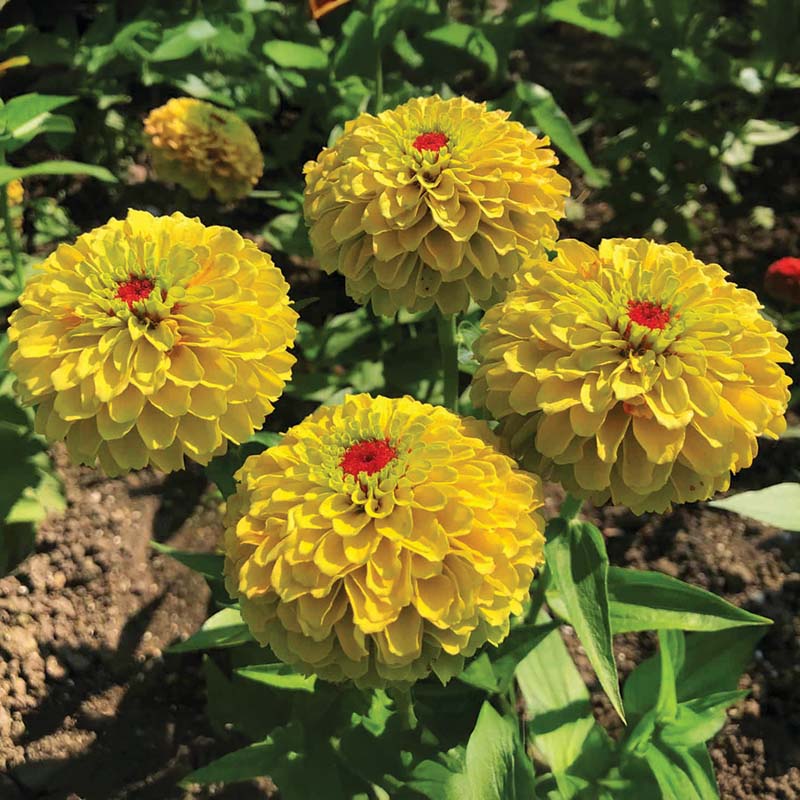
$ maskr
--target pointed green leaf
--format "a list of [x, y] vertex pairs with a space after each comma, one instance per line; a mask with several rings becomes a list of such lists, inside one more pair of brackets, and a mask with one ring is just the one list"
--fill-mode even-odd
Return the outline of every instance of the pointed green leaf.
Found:
[[211, 616], [196, 633], [183, 642], [176, 643], [166, 650], [170, 653], [180, 653], [215, 648], [226, 648], [254, 640], [247, 626], [242, 619], [241, 614], [238, 608], [226, 608]]
[[714, 594], [661, 573], [614, 567], [609, 567], [608, 584], [612, 629], [615, 634], [636, 631], [675, 629], [701, 631], [711, 631], [734, 627], [770, 624], [768, 619], [736, 607]]
[[159, 542], [151, 540], [150, 544], [153, 549], [162, 554], [167, 555], [183, 564], [204, 577], [211, 580], [222, 580], [223, 574], [224, 556], [220, 554], [189, 551], [180, 550]]
[[280, 689], [309, 692], [313, 692], [315, 687], [316, 679], [315, 675], [306, 676], [298, 673], [289, 665], [281, 663], [249, 666], [236, 670], [237, 674], [249, 679]]
[[734, 512], [746, 517], [752, 518], [760, 522], [790, 531], [800, 532], [800, 483], [784, 482], [760, 490], [743, 492], [721, 499], [709, 502], [710, 506]]
[[117, 182], [116, 178], [110, 171], [103, 167], [67, 160], [53, 160], [41, 162], [25, 167], [14, 167], [6, 165], [0, 166], [0, 187], [15, 179], [23, 179], [31, 176], [44, 175], [58, 175], [81, 174], [111, 183]]
[[549, 540], [546, 546], [546, 559], [555, 579], [556, 585], [567, 612], [569, 621], [574, 628], [601, 683], [613, 706], [621, 718], [625, 719], [613, 651], [608, 592], [608, 558], [603, 537], [592, 523], [573, 520], [567, 525], [566, 532]]

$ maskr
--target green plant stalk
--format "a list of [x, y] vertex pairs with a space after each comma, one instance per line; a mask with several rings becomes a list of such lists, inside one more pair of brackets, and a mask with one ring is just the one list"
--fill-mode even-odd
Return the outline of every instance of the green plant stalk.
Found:
[[378, 114], [383, 110], [383, 68], [380, 50], [377, 55], [375, 83], [375, 113]]
[[21, 292], [24, 287], [24, 277], [19, 252], [13, 227], [8, 200], [8, 185], [6, 184], [0, 187], [0, 207], [4, 224], [4, 229], [10, 255], [16, 278], [19, 291]]
[[561, 506], [559, 514], [561, 518], [568, 521], [573, 519], [579, 514], [583, 504], [583, 499], [574, 496], [568, 492]]
[[414, 708], [414, 702], [410, 686], [405, 685], [387, 690], [394, 703], [403, 728], [407, 730], [412, 730], [417, 727], [418, 721]]
[[438, 334], [442, 363], [442, 370], [444, 385], [443, 405], [453, 411], [458, 412], [458, 351], [456, 339], [456, 315], [444, 315], [437, 311], [437, 320]]

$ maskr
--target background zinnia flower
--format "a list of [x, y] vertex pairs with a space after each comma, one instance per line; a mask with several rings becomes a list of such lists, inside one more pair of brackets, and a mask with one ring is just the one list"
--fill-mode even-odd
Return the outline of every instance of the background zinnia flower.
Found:
[[304, 209], [315, 253], [326, 272], [340, 271], [345, 277], [347, 293], [360, 303], [371, 301], [376, 312], [389, 316], [403, 307], [413, 311], [431, 308], [435, 302], [444, 314], [465, 310], [471, 297], [485, 306], [504, 294], [525, 253], [533, 254], [558, 237], [555, 221], [563, 217], [569, 182], [552, 168], [558, 163], [546, 137], [540, 139], [516, 122], [508, 122], [508, 112], [492, 111], [463, 97], [445, 100], [437, 96], [415, 99], [377, 116], [365, 113], [348, 123], [338, 141], [305, 166], [306, 188]]
[[147, 139], [146, 144], [156, 172], [160, 179], [184, 186], [194, 198], [204, 199], [212, 190], [220, 201], [226, 202], [242, 198], [248, 195], [263, 173], [263, 157], [254, 133], [242, 119], [232, 112], [193, 98], [176, 98], [150, 112], [145, 120], [144, 129]]
[[600, 504], [610, 497], [637, 512], [666, 510], [672, 502], [683, 503], [707, 498], [729, 486], [730, 474], [750, 465], [757, 451], [757, 435], [775, 438], [784, 430], [789, 380], [779, 363], [792, 361], [784, 337], [759, 312], [757, 296], [730, 283], [720, 265], [703, 263], [678, 244], [661, 245], [642, 239], [603, 240], [598, 251], [571, 239], [559, 242], [556, 260], [538, 259], [519, 275], [516, 289], [486, 314], [477, 350], [480, 366], [474, 377], [473, 402], [488, 408], [502, 422], [501, 433], [528, 467], [560, 481], [569, 490]]
[[355, 679], [360, 685], [415, 681], [433, 670], [443, 681], [460, 671], [464, 659], [487, 641], [497, 645], [508, 633], [510, 615], [521, 613], [535, 567], [543, 562], [543, 522], [536, 510], [542, 506], [540, 482], [498, 451], [487, 425], [414, 400], [348, 396], [341, 407], [322, 407], [286, 434], [281, 444], [248, 459], [237, 476], [241, 482], [237, 494], [229, 499], [224, 547], [226, 583], [255, 637], [284, 661], [329, 680]]
[[72, 460], [90, 465], [99, 462], [110, 476], [151, 464], [166, 471], [183, 468], [185, 456], [202, 464], [226, 450], [228, 440], [239, 444], [260, 428], [289, 377], [294, 358], [288, 351], [295, 338], [297, 314], [290, 308], [287, 283], [268, 255], [227, 227], [206, 226], [179, 213], [159, 218], [143, 211], [130, 211], [125, 221], [116, 220], [79, 237], [74, 245], [61, 244], [42, 264], [19, 298], [20, 307], [10, 316], [10, 369], [16, 374], [18, 395], [27, 404], [37, 404], [36, 429], [50, 441], [65, 440]]
[[9, 206], [13, 207], [22, 204], [24, 197], [24, 190], [22, 181], [18, 179], [13, 179], [6, 185], [6, 189]]
[[792, 257], [784, 257], [772, 263], [767, 269], [764, 280], [764, 288], [770, 296], [782, 303], [800, 304], [800, 258]]

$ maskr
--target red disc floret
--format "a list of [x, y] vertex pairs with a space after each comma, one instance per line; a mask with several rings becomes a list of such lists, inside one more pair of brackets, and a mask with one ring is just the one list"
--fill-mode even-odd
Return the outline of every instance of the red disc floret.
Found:
[[766, 291], [775, 299], [782, 302], [792, 304], [800, 304], [800, 258], [794, 257], [784, 257], [772, 263], [767, 269], [764, 281]]
[[444, 133], [432, 131], [423, 133], [417, 136], [413, 143], [413, 147], [420, 151], [428, 150], [437, 152], [443, 147], [448, 144], [449, 139]]
[[131, 274], [128, 280], [118, 284], [116, 298], [123, 299], [131, 309], [134, 302], [140, 301], [148, 298], [155, 285], [151, 279], [138, 277]]
[[339, 464], [344, 473], [352, 475], [356, 477], [363, 472], [371, 475], [381, 470], [391, 461], [396, 458], [397, 452], [391, 445], [388, 439], [383, 440], [367, 440], [355, 443], [346, 450]]
[[628, 313], [631, 320], [636, 323], [655, 330], [663, 330], [671, 320], [670, 307], [665, 308], [658, 304], [647, 301], [628, 300]]

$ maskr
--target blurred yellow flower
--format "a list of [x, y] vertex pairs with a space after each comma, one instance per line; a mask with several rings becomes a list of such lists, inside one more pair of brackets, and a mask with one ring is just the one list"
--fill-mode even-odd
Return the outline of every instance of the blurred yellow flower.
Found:
[[728, 281], [720, 265], [703, 263], [678, 244], [661, 245], [642, 239], [609, 239], [596, 250], [574, 240], [561, 240], [555, 260], [537, 259], [519, 274], [515, 290], [483, 318], [485, 333], [476, 344], [480, 366], [474, 377], [472, 399], [502, 421], [500, 432], [527, 467], [561, 482], [567, 489], [600, 504], [609, 498], [638, 512], [667, 510], [671, 504], [702, 500], [728, 488], [731, 474], [752, 464], [759, 434], [775, 438], [784, 430], [790, 380], [778, 364], [792, 361], [783, 335], [759, 313], [761, 307], [755, 295]]
[[12, 207], [22, 204], [24, 197], [24, 190], [22, 181], [18, 179], [13, 179], [6, 186], [7, 197], [9, 206]]
[[10, 368], [17, 376], [17, 393], [26, 404], [37, 404], [36, 429], [50, 441], [65, 440], [72, 461], [92, 465], [98, 462], [110, 476], [151, 464], [168, 472], [184, 467], [184, 456], [203, 464], [226, 450], [228, 441], [240, 444], [259, 428], [289, 379], [294, 357], [287, 352], [295, 338], [297, 314], [289, 307], [288, 286], [269, 256], [230, 228], [204, 225], [179, 213], [163, 217], [132, 209], [125, 220], [114, 220], [78, 238], [74, 245], [63, 244], [41, 264], [41, 271], [30, 279], [9, 322]]
[[540, 480], [519, 470], [511, 459], [498, 451], [486, 424], [415, 400], [353, 395], [338, 407], [322, 407], [287, 433], [280, 444], [248, 460], [238, 474], [239, 488], [228, 504], [224, 544], [226, 585], [231, 595], [240, 600], [243, 616], [257, 640], [296, 668], [334, 682], [352, 678], [363, 687], [414, 681], [433, 671], [444, 681], [461, 670], [464, 658], [488, 641], [496, 646], [509, 633], [509, 617], [522, 611], [534, 570], [543, 560]]
[[248, 195], [263, 173], [263, 157], [254, 133], [242, 119], [232, 112], [193, 98], [177, 98], [150, 112], [144, 123], [146, 142], [156, 173], [161, 180], [173, 182], [185, 187], [194, 198], [203, 199], [212, 191], [222, 203], [239, 199]]
[[562, 217], [570, 183], [553, 169], [558, 162], [546, 137], [541, 140], [517, 122], [508, 122], [508, 112], [492, 111], [463, 97], [445, 100], [437, 96], [415, 99], [377, 116], [365, 113], [347, 124], [341, 138], [306, 166], [305, 214], [314, 251], [326, 272], [340, 271], [346, 278], [347, 293], [361, 304], [371, 301], [376, 313], [391, 315], [403, 307], [416, 312], [436, 305], [446, 315], [466, 309], [471, 297], [485, 306], [504, 294], [525, 253], [534, 256], [558, 237], [555, 221]]

